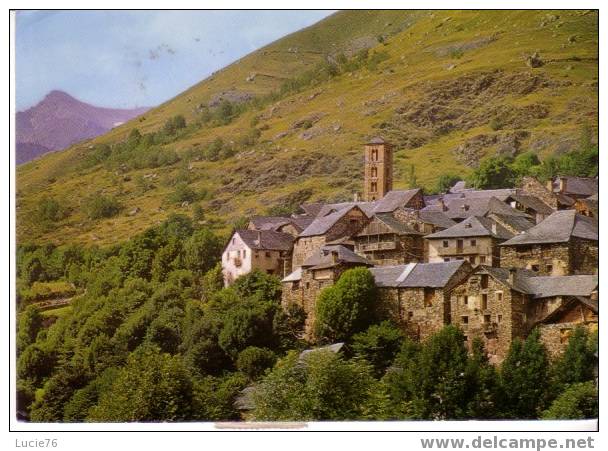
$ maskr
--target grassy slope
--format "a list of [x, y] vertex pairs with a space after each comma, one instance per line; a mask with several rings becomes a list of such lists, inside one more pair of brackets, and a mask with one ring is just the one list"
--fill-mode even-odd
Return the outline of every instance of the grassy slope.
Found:
[[[329, 54], [356, 49], [360, 42], [373, 42], [378, 35], [388, 36], [384, 44], [375, 42], [374, 51], [386, 51], [390, 57], [371, 72], [366, 69], [339, 76], [323, 84], [284, 98], [260, 111], [248, 111], [232, 123], [222, 127], [197, 129], [168, 147], [180, 153], [220, 136], [228, 141], [251, 128], [251, 118], [261, 116], [257, 128], [264, 127], [260, 143], [228, 160], [217, 162], [191, 161], [196, 180], [191, 186], [211, 190], [214, 198], [201, 203], [210, 217], [225, 220], [262, 211], [292, 194], [308, 189], [312, 192], [309, 200], [346, 198], [360, 188], [362, 144], [370, 135], [384, 134], [397, 144], [395, 187], [408, 187], [407, 171], [413, 164], [419, 184], [430, 188], [440, 174], [447, 172], [467, 174], [472, 163], [458, 158], [457, 147], [472, 141], [467, 154], [473, 162], [502, 148], [535, 149], [541, 156], [574, 145], [583, 125], [597, 126], [597, 14], [579, 11], [521, 11], [479, 12], [475, 11], [343, 12], [267, 46], [224, 69], [145, 115], [145, 120], [134, 120], [99, 138], [47, 156], [18, 168], [18, 240], [73, 241], [104, 244], [119, 241], [162, 220], [171, 210], [188, 213], [188, 209], [167, 204], [165, 198], [172, 189], [159, 183], [155, 189], [140, 195], [133, 181], [137, 174], [157, 173], [159, 178], [175, 176], [180, 166], [131, 172], [131, 181], [122, 181], [122, 176], [98, 167], [78, 171], [78, 164], [92, 143], [121, 141], [134, 126], [143, 132], [155, 130], [174, 114], [183, 114], [190, 123], [196, 119], [195, 106], [209, 101], [217, 93], [234, 90], [260, 95], [277, 89], [284, 79], [296, 75]], [[81, 202], [86, 196], [99, 191], [117, 195], [126, 206], [124, 213], [108, 220], [88, 221], [81, 212]], [[72, 208], [72, 214], [50, 230], [43, 230], [29, 218], [41, 195], [55, 196]], [[302, 130], [292, 130], [292, 123], [317, 112], [324, 115], [308, 132], [314, 135], [311, 139], [302, 139]], [[525, 57], [538, 50], [546, 64], [534, 70], [525, 65]], [[500, 130], [490, 128], [490, 120], [500, 113], [510, 118]], [[142, 212], [132, 217], [125, 214], [137, 205]], [[252, 72], [257, 74], [254, 82], [245, 81]]]

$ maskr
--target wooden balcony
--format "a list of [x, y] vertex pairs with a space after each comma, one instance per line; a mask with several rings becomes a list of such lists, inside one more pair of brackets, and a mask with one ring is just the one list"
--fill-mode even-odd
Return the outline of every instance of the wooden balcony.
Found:
[[487, 246], [482, 246], [476, 245], [478, 246], [449, 247], [438, 247], [437, 250], [438, 255], [442, 256], [473, 255], [491, 255], [491, 249]]
[[397, 247], [397, 243], [393, 241], [389, 241], [387, 242], [380, 242], [362, 243], [358, 243], [356, 246], [357, 251], [365, 252], [369, 251], [390, 250], [395, 250]]

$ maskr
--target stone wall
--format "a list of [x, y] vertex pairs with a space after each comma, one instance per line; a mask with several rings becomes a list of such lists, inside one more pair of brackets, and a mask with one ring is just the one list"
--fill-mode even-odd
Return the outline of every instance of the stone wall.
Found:
[[[371, 261], [375, 264], [384, 266], [391, 265], [397, 265], [415, 262], [419, 263], [424, 262], [424, 247], [423, 238], [419, 235], [390, 235], [384, 236], [361, 236], [355, 238], [355, 252]], [[394, 249], [382, 249], [382, 244], [387, 244], [394, 247]], [[373, 246], [378, 244], [377, 248]]]
[[528, 194], [535, 196], [554, 209], [558, 209], [558, 204], [557, 197], [544, 185], [534, 177], [524, 177], [522, 180], [521, 189]]
[[415, 340], [424, 340], [441, 329], [448, 321], [449, 315], [447, 298], [443, 289], [425, 288], [380, 288], [377, 309], [377, 313], [380, 318], [390, 319], [397, 325], [411, 338]]
[[576, 237], [573, 237], [570, 244], [570, 270], [572, 274], [598, 274], [599, 254], [598, 241], [587, 240]]
[[514, 267], [530, 269], [535, 271], [540, 275], [550, 276], [581, 274], [597, 274], [598, 268], [598, 242], [573, 237], [569, 243], [538, 244], [519, 246], [501, 246], [501, 267]]
[[568, 243], [551, 243], [549, 244], [537, 244], [521, 246], [501, 246], [501, 267], [506, 268], [523, 268], [536, 271], [540, 275], [546, 276], [553, 275], [571, 275], [570, 254]]
[[297, 238], [294, 244], [292, 262], [292, 268], [300, 267], [306, 259], [313, 255], [313, 253], [322, 247], [326, 242], [324, 236], [312, 236], [310, 237], [301, 237]]
[[[565, 322], [567, 323], [545, 324], [539, 326], [540, 340], [544, 345], [550, 358], [557, 358], [563, 353], [567, 346], [570, 337], [575, 328], [582, 324], [579, 322]], [[597, 330], [598, 322], [590, 322], [583, 325], [589, 332]]]
[[477, 272], [472, 274], [450, 292], [450, 311], [451, 323], [462, 328], [467, 338], [469, 347], [475, 337], [481, 338], [492, 362], [497, 363], [503, 360], [507, 353], [513, 339], [517, 337], [525, 337], [527, 332], [526, 323], [526, 299], [525, 295], [510, 289], [489, 275], [482, 272]]

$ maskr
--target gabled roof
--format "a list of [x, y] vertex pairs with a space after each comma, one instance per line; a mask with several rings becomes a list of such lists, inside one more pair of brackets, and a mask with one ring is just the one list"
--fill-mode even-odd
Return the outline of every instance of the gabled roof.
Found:
[[301, 216], [299, 217], [294, 217], [290, 218], [290, 221], [293, 226], [300, 232], [307, 228], [314, 220], [314, 219], [315, 218], [306, 216], [306, 217]]
[[300, 205], [300, 209], [306, 213], [304, 214], [306, 214], [312, 217], [317, 217], [324, 205], [324, 203], [320, 202], [316, 202], [312, 203], [304, 203]]
[[514, 245], [543, 244], [568, 242], [572, 237], [576, 237], [591, 240], [598, 240], [598, 225], [596, 220], [577, 214], [575, 210], [557, 210], [540, 223], [521, 234], [516, 236], [501, 244], [505, 246]]
[[568, 176], [560, 176], [554, 178], [552, 182], [553, 190], [555, 192], [562, 192], [560, 189], [560, 179], [565, 179], [566, 185], [563, 194], [572, 194], [578, 196], [589, 196], [598, 193], [599, 180], [595, 178]]
[[419, 217], [422, 222], [444, 228], [449, 228], [457, 223], [451, 219], [442, 211], [431, 211], [419, 210]]
[[[510, 269], [506, 268], [500, 268], [483, 265], [479, 265], [475, 270], [475, 274], [484, 273], [489, 275], [499, 282], [507, 287], [528, 295], [528, 291], [527, 280], [531, 277], [533, 277], [537, 274], [527, 269], [515, 268]], [[513, 276], [513, 280], [511, 283], [511, 272], [514, 271]]]
[[443, 202], [446, 210], [443, 210], [439, 200], [429, 206], [425, 207], [422, 211], [441, 211], [447, 216], [452, 219], [462, 219], [474, 216], [484, 216], [491, 212], [509, 215], [529, 217], [526, 213], [519, 211], [503, 202], [508, 196], [495, 197], [497, 196], [480, 196], [465, 197], [466, 191], [460, 194], [455, 196], [449, 195], [444, 195]]
[[282, 278], [282, 282], [293, 282], [301, 280], [302, 274], [302, 269], [303, 268], [299, 267], [298, 268], [283, 279]]
[[526, 279], [527, 292], [537, 298], [542, 298], [558, 296], [576, 296], [589, 297], [593, 291], [597, 290], [598, 284], [598, 276], [592, 275], [573, 275], [571, 276], [542, 276], [530, 277]]
[[447, 191], [450, 193], [459, 193], [465, 190], [466, 188], [466, 182], [462, 180], [461, 180], [457, 182]]
[[523, 232], [532, 228], [535, 224], [526, 218], [525, 217], [508, 215], [495, 214], [491, 213], [489, 217], [496, 220], [500, 224], [506, 224], [506, 226], [510, 227], [518, 233]]
[[464, 265], [468, 265], [468, 263], [462, 260], [456, 261], [432, 263], [412, 263], [404, 265], [388, 266], [383, 266], [370, 268], [378, 287], [391, 287], [414, 288], [419, 287], [438, 288], [442, 288], [446, 286], [458, 270]]
[[358, 209], [369, 218], [369, 215], [357, 205], [347, 205], [347, 206], [325, 216], [319, 216], [313, 221], [300, 233], [299, 237], [304, 237], [322, 235], [328, 231], [344, 216], [353, 209]]
[[288, 251], [292, 249], [294, 239], [292, 235], [285, 233], [277, 232], [269, 230], [236, 230], [233, 234], [238, 234], [248, 247], [254, 250], [279, 250]]
[[255, 230], [275, 230], [279, 227], [286, 224], [290, 223], [291, 219], [286, 217], [266, 216], [253, 216], [250, 220], [250, 225], [252, 225]]
[[381, 214], [376, 214], [370, 223], [366, 225], [363, 229], [357, 236], [377, 235], [382, 234], [413, 235], [421, 235], [424, 234], [411, 228], [407, 225], [399, 221], [389, 213], [383, 213]]
[[[373, 266], [372, 262], [360, 256], [351, 250], [341, 245], [325, 245], [308, 258], [302, 265], [303, 268], [318, 269], [333, 267], [339, 264], [347, 264], [369, 266]], [[334, 256], [337, 257], [334, 261]]]
[[428, 239], [454, 238], [461, 237], [467, 237], [490, 236], [499, 239], [508, 239], [514, 236], [513, 234], [505, 228], [491, 219], [479, 216], [471, 216], [463, 221], [452, 226], [447, 229], [431, 234], [424, 236]]
[[599, 304], [598, 300], [593, 300], [588, 298], [577, 296], [571, 296], [566, 299], [561, 305], [539, 321], [538, 320], [538, 324], [547, 324], [559, 319], [563, 314], [577, 305], [582, 304], [591, 309], [594, 313], [599, 314]]
[[387, 142], [383, 137], [379, 136], [374, 136], [376, 137], [372, 137], [367, 143], [368, 144], [376, 145], [381, 144], [386, 144]]
[[401, 190], [394, 190], [390, 191], [381, 199], [375, 202], [373, 209], [375, 213], [386, 213], [395, 211], [398, 207], [404, 207], [418, 194], [422, 192], [418, 187], [417, 189]]
[[519, 203], [525, 207], [533, 210], [540, 214], [545, 215], [550, 215], [554, 210], [540, 199], [535, 196], [519, 192], [508, 197]]

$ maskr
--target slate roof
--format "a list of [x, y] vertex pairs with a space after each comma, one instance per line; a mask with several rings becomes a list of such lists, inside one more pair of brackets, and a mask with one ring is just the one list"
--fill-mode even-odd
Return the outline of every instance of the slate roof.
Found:
[[506, 240], [513, 237], [513, 233], [490, 219], [480, 216], [471, 216], [463, 221], [452, 226], [452, 227], [425, 236], [425, 238], [431, 239], [450, 238], [466, 237], [487, 236], [491, 236], [498, 239], [502, 239]]
[[442, 211], [431, 211], [419, 210], [419, 217], [422, 222], [430, 224], [444, 228], [449, 228], [457, 223], [451, 219]]
[[279, 227], [286, 224], [290, 223], [291, 219], [286, 217], [264, 216], [255, 216], [251, 218], [250, 222], [256, 230], [275, 230]]
[[302, 274], [302, 268], [300, 267], [298, 268], [283, 279], [282, 278], [282, 282], [292, 282], [301, 280]]
[[320, 216], [316, 218], [300, 233], [299, 237], [304, 237], [322, 235], [324, 234], [345, 215], [354, 208], [360, 208], [368, 217], [370, 216], [357, 205], [347, 205], [347, 206], [325, 216]]
[[378, 235], [376, 234], [392, 233], [400, 235], [423, 235], [423, 233], [415, 230], [407, 225], [399, 221], [389, 213], [384, 213], [380, 214], [376, 214], [372, 220], [357, 236]]
[[526, 269], [518, 268], [512, 268], [515, 272], [512, 284], [510, 280], [510, 275], [511, 271], [507, 268], [499, 268], [482, 265], [477, 267], [475, 273], [487, 273], [506, 286], [522, 293], [529, 293], [528, 289], [527, 280], [532, 277], [537, 276], [534, 272]]
[[236, 230], [235, 233], [239, 235], [244, 242], [252, 249], [257, 250], [281, 250], [288, 251], [292, 249], [294, 239], [292, 235], [285, 233], [277, 232], [269, 230]]
[[494, 218], [501, 224], [506, 224], [518, 232], [523, 232], [532, 228], [535, 224], [526, 218], [525, 217], [508, 215], [495, 214], [491, 214], [490, 218]]
[[343, 202], [341, 203], [326, 204], [322, 206], [317, 217], [322, 217], [336, 212], [342, 210], [346, 208], [351, 208], [357, 206], [370, 217], [374, 214], [374, 202]]
[[317, 217], [325, 204], [321, 202], [317, 202], [315, 203], [304, 203], [300, 205], [300, 209], [305, 212], [305, 214], [309, 215], [312, 217]]
[[[351, 250], [341, 245], [325, 245], [308, 258], [302, 265], [303, 268], [319, 269], [332, 267], [340, 263], [345, 263], [368, 266], [373, 266], [372, 262], [360, 256]], [[333, 261], [332, 252], [337, 252], [337, 262]]]
[[444, 198], [445, 212], [438, 202], [424, 208], [422, 211], [437, 211], [442, 212], [451, 219], [464, 219], [473, 216], [484, 216], [491, 212], [509, 215], [529, 217], [526, 213], [517, 210], [506, 204], [504, 201], [507, 197], [485, 196], [463, 197], [459, 196], [446, 198], [447, 194]]
[[466, 182], [462, 180], [457, 182], [449, 189], [448, 193], [459, 193], [465, 190], [466, 188]]
[[577, 237], [592, 240], [598, 240], [598, 225], [595, 219], [576, 214], [576, 210], [558, 210], [553, 213], [544, 220], [524, 233], [516, 236], [501, 244], [502, 246], [517, 245], [542, 244], [568, 242], [573, 237]]
[[445, 286], [451, 279], [454, 275], [466, 262], [462, 261], [456, 261], [432, 263], [412, 263], [404, 265], [388, 266], [383, 266], [370, 268], [378, 287], [396, 287], [413, 288], [418, 287], [441, 288]]
[[569, 176], [554, 177], [552, 184], [554, 192], [560, 192], [560, 179], [565, 179], [566, 185], [565, 189], [562, 194], [570, 194], [578, 196], [589, 196], [598, 193], [599, 180], [596, 178], [579, 177]]
[[400, 190], [394, 190], [390, 191], [381, 199], [375, 202], [374, 203], [374, 213], [383, 213], [392, 212], [401, 207], [405, 207], [412, 199], [415, 196], [419, 193], [421, 193], [421, 189]]
[[573, 275], [571, 276], [542, 276], [530, 277], [526, 279], [527, 292], [537, 298], [543, 298], [557, 296], [576, 296], [589, 297], [593, 291], [597, 290], [598, 284], [598, 276], [592, 275]]
[[310, 217], [297, 217], [293, 218], [290, 218], [290, 223], [300, 232], [307, 228], [314, 220], [316, 218]]
[[383, 137], [379, 136], [375, 136], [370, 139], [367, 144], [377, 145], [378, 144], [385, 144], [388, 142], [386, 141], [385, 141]]
[[530, 208], [540, 214], [546, 215], [550, 215], [554, 211], [549, 205], [545, 204], [542, 200], [535, 196], [518, 192], [518, 193], [510, 196], [510, 198], [521, 204], [526, 208]]

